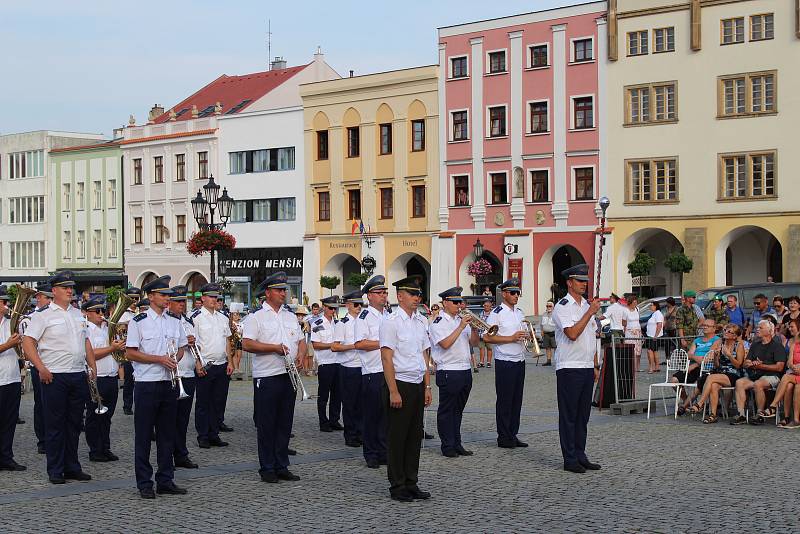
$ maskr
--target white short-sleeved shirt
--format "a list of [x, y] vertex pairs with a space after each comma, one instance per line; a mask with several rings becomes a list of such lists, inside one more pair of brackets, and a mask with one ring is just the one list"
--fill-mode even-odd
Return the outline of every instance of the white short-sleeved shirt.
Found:
[[[99, 327], [87, 320], [88, 328], [88, 337], [93, 349], [109, 348], [108, 333], [108, 328], [103, 322]], [[97, 377], [108, 377], [117, 376], [118, 372], [118, 364], [111, 354], [100, 359], [96, 359]]]
[[[10, 348], [0, 353], [0, 386], [4, 386], [13, 383], [17, 383], [21, 381], [20, 374], [20, 369], [18, 365], [18, 358], [14, 348]], [[0, 345], [6, 343], [11, 336], [10, 327], [10, 319], [0, 315]]]
[[625, 328], [625, 332], [636, 333], [637, 337], [641, 335], [641, 328], [639, 319], [640, 317], [638, 309], [634, 308], [633, 310], [625, 308], [626, 314], [625, 318], [627, 322], [627, 326]]
[[87, 336], [87, 322], [82, 315], [79, 320], [75, 314], [66, 309], [62, 308], [54, 303], [52, 303], [41, 311], [32, 314], [30, 323], [25, 330], [25, 336], [30, 337], [38, 342], [38, 353], [45, 367], [52, 373], [68, 373], [85, 371], [86, 358], [85, 343]]
[[[384, 318], [383, 312], [371, 306], [369, 306], [359, 314], [355, 320], [354, 331], [354, 344], [362, 340], [380, 341], [380, 326]], [[369, 374], [383, 372], [383, 368], [379, 349], [369, 351], [357, 350], [361, 362], [362, 374]], [[392, 317], [392, 315], [388, 315], [387, 319]]]
[[[310, 323], [311, 333], [310, 338], [312, 342], [331, 343], [334, 341], [334, 329], [335, 323], [329, 320], [324, 315]], [[335, 353], [330, 349], [314, 349], [314, 355], [319, 365], [333, 364], [338, 363], [337, 353]]]
[[[192, 350], [188, 346], [188, 338], [187, 341], [187, 346], [184, 350], [184, 357], [179, 361], [178, 366], [179, 376], [182, 378], [191, 378], [195, 377], [195, 367], [196, 359]], [[180, 317], [181, 327], [187, 337], [190, 335], [195, 336], [194, 328], [190, 318], [188, 318], [185, 314]]]
[[[177, 350], [187, 344], [187, 340], [179, 321], [165, 312], [159, 314], [150, 307], [148, 310], [135, 316], [128, 326], [126, 347], [135, 347], [141, 352], [155, 356], [166, 356], [169, 345]], [[161, 365], [132, 361], [135, 381], [150, 382], [171, 380], [171, 372]]]
[[471, 352], [470, 339], [472, 330], [471, 326], [467, 325], [448, 349], [444, 349], [439, 343], [448, 337], [459, 327], [461, 320], [458, 316], [452, 317], [445, 312], [441, 312], [429, 327], [431, 346], [431, 356], [436, 365], [438, 370], [454, 371], [461, 370], [471, 370]]
[[[334, 331], [333, 340], [344, 345], [350, 345], [354, 344], [354, 331], [356, 316], [348, 314], [334, 325]], [[336, 353], [338, 356], [337, 360], [342, 366], [350, 368], [361, 368], [361, 362], [357, 351], [355, 349]]]
[[273, 353], [253, 353], [252, 372], [253, 378], [263, 378], [287, 373], [286, 358], [296, 359], [299, 343], [304, 339], [297, 317], [287, 306], [281, 306], [277, 312], [265, 301], [261, 308], [252, 314], [252, 318], [245, 322], [243, 329], [243, 339], [251, 339], [260, 343], [269, 344], [285, 344], [289, 349], [289, 356]]
[[[663, 329], [664, 317], [661, 311], [656, 310], [647, 321], [646, 330], [647, 336], [653, 338], [651, 337], [662, 337], [664, 333]], [[656, 336], [657, 324], [662, 322], [662, 328], [658, 335]]]
[[597, 348], [595, 333], [596, 333], [596, 321], [590, 320], [580, 336], [574, 341], [570, 340], [564, 332], [564, 329], [575, 325], [584, 315], [590, 306], [586, 299], [582, 299], [580, 304], [569, 294], [556, 304], [554, 312], [554, 321], [556, 325], [556, 341], [557, 347], [555, 352], [556, 370], [564, 368], [594, 368], [594, 358]]
[[380, 346], [391, 349], [393, 353], [393, 362], [396, 380], [418, 384], [422, 382], [427, 368], [423, 351], [431, 347], [430, 341], [427, 330], [427, 320], [415, 311], [410, 316], [400, 307], [388, 318], [382, 322], [379, 330]]
[[196, 341], [202, 351], [205, 362], [214, 365], [221, 365], [227, 363], [227, 340], [231, 336], [230, 327], [230, 320], [223, 313], [216, 311], [211, 312], [204, 307], [192, 314], [192, 321], [194, 325], [194, 329]]
[[623, 326], [622, 321], [627, 318], [628, 312], [627, 308], [617, 302], [609, 306], [606, 312], [610, 322], [610, 330], [623, 330]]
[[[525, 317], [524, 313], [520, 309], [516, 307], [512, 310], [505, 302], [494, 308], [487, 321], [488, 325], [498, 325], [499, 329], [496, 335], [503, 336], [510, 336], [522, 330], [522, 321]], [[511, 343], [493, 344], [494, 359], [516, 362], [524, 361], [525, 357], [525, 349], [522, 341]]]

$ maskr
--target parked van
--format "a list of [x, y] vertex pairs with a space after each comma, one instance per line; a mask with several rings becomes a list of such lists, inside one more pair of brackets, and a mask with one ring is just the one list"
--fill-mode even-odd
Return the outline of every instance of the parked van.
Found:
[[753, 300], [756, 295], [761, 294], [766, 296], [771, 307], [774, 296], [779, 295], [785, 299], [793, 295], [800, 295], [800, 284], [796, 283], [761, 283], [759, 284], [751, 284], [723, 287], [708, 288], [698, 293], [696, 302], [704, 311], [710, 308], [711, 300], [718, 295], [726, 302], [728, 295], [732, 295], [737, 296], [739, 307], [741, 307], [746, 317], [750, 315], [754, 309]]

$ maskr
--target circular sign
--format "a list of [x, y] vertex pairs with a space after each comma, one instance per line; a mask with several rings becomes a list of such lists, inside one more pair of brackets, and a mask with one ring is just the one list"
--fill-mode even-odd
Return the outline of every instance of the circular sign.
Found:
[[510, 255], [516, 253], [518, 250], [518, 246], [510, 243], [506, 243], [504, 246], [504, 251], [506, 255]]
[[362, 265], [366, 270], [373, 271], [376, 266], [376, 262], [374, 258], [368, 255], [362, 259]]

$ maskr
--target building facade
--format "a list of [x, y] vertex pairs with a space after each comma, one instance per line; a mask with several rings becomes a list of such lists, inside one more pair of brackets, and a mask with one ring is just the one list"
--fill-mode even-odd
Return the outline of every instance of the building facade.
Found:
[[626, 267], [638, 251], [646, 251], [658, 260], [652, 274], [642, 283], [652, 295], [678, 294], [681, 281], [664, 266], [664, 260], [671, 252], [684, 252], [693, 262], [693, 269], [683, 277], [683, 287], [700, 290], [706, 287], [757, 282], [800, 281], [800, 203], [794, 190], [800, 163], [795, 131], [800, 112], [798, 59], [800, 55], [800, 2], [759, 0], [725, 1], [619, 0], [609, 2], [608, 97], [608, 173], [610, 177], [612, 242], [615, 289], [630, 290], [633, 282]]
[[105, 287], [116, 285], [127, 287], [124, 271], [123, 250], [122, 154], [117, 142], [111, 141], [92, 145], [53, 149], [49, 153], [53, 170], [54, 212], [55, 230], [51, 235], [54, 245], [56, 269], [69, 269], [74, 272], [78, 290], [101, 291]]
[[[546, 300], [566, 289], [561, 270], [579, 263], [594, 264], [598, 218], [597, 200], [607, 193], [603, 159], [605, 118], [604, 65], [606, 40], [605, 1], [447, 27], [439, 29], [439, 93], [441, 162], [440, 166], [439, 219], [442, 231], [432, 242], [440, 288], [458, 284], [477, 294], [511, 276], [518, 276], [522, 283], [521, 307], [530, 314], [542, 310]], [[467, 271], [479, 254], [492, 266], [492, 274], [472, 275]]]
[[[424, 66], [305, 85], [301, 87], [304, 111], [306, 186], [306, 229], [303, 271], [306, 292], [313, 302], [330, 293], [319, 285], [320, 276], [337, 276], [342, 283], [333, 291], [339, 294], [354, 287], [346, 282], [351, 274], [370, 270], [362, 267], [365, 257], [372, 258], [374, 274], [384, 274], [390, 282], [411, 275], [422, 275], [426, 302], [432, 288], [432, 237], [438, 229], [437, 208], [439, 204], [438, 167], [439, 156], [438, 133], [437, 66]], [[391, 288], [390, 300], [396, 299]]]
[[0, 282], [34, 282], [47, 278], [57, 267], [56, 239], [53, 239], [58, 223], [58, 215], [54, 185], [55, 166], [51, 160], [50, 150], [101, 141], [103, 135], [50, 131], [36, 131], [0, 136]]

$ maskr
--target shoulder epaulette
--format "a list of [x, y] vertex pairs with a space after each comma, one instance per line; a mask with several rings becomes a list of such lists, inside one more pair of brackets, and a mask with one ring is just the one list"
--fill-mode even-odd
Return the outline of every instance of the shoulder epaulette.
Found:
[[288, 311], [291, 312], [293, 311], [289, 305], [288, 304], [284, 304], [282, 308]]
[[369, 313], [368, 310], [363, 310], [359, 316], [357, 317], [360, 319], [365, 319]]
[[191, 316], [192, 319], [199, 315], [201, 313], [201, 309], [198, 309], [194, 311]]
[[137, 322], [138, 322], [146, 318], [147, 316], [147, 312], [142, 312], [134, 317], [133, 320]]
[[497, 306], [493, 311], [494, 313], [498, 313], [502, 310], [502, 306]]
[[316, 325], [321, 325], [323, 323], [323, 319], [319, 318], [321, 319], [317, 319], [314, 323]]
[[46, 310], [49, 306], [50, 305], [46, 305], [36, 309], [35, 312], [40, 312]]
[[168, 310], [167, 310], [166, 314], [170, 317], [178, 319], [180, 319], [180, 316]]
[[342, 323], [347, 323], [349, 320], [349, 316], [346, 316], [339, 321]]
[[442, 318], [443, 317], [439, 316], [434, 319], [433, 323], [436, 324], [442, 320]]
[[183, 319], [190, 324], [194, 325], [192, 319], [185, 314], [183, 314]]
[[566, 305], [568, 303], [568, 299], [564, 298], [558, 302], [560, 303], [558, 304], [562, 305]]

